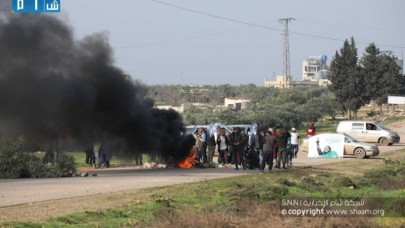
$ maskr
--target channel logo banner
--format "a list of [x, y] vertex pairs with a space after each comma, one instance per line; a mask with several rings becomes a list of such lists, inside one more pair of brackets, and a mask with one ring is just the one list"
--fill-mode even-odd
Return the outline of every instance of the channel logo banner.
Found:
[[61, 8], [59, 7], [61, 6], [60, 1], [62, 0], [12, 0], [12, 7], [14, 12], [19, 13], [56, 13], [60, 12]]

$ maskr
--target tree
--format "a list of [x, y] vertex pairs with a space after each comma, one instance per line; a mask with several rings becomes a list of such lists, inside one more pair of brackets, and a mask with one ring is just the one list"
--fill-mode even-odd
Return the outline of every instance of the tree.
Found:
[[381, 85], [381, 89], [379, 91], [379, 95], [376, 99], [376, 103], [380, 106], [380, 111], [382, 111], [382, 104], [387, 103], [388, 95], [393, 94], [398, 94], [402, 90], [405, 85], [405, 84], [401, 77], [402, 77], [399, 73], [399, 67], [396, 62], [396, 57], [387, 55], [382, 55], [381, 57], [383, 72], [382, 76], [379, 80], [379, 84]]
[[372, 43], [366, 48], [362, 58], [360, 62], [362, 67], [362, 71], [364, 75], [365, 79], [365, 91], [368, 101], [372, 100], [376, 102], [380, 107], [380, 111], [382, 112], [382, 104], [387, 103], [387, 99], [388, 95], [400, 93], [401, 88], [404, 86], [403, 82], [399, 73], [399, 67], [396, 62], [396, 58], [392, 56], [381, 53], [374, 43]]
[[383, 72], [381, 71], [383, 68], [381, 65], [380, 56], [380, 52], [374, 43], [372, 43], [366, 47], [364, 54], [360, 61], [362, 72], [365, 78], [365, 97], [367, 98], [367, 102], [374, 100], [379, 96], [379, 90], [381, 89], [381, 85], [378, 80], [382, 77]]
[[357, 49], [355, 46], [355, 42], [352, 36], [350, 44], [348, 40], [345, 40], [343, 47], [340, 49], [340, 53], [336, 52], [331, 63], [329, 78], [332, 84], [328, 87], [335, 95], [338, 102], [342, 104], [349, 112], [349, 118], [352, 119], [352, 112], [354, 112], [357, 118], [357, 111], [360, 107], [366, 103], [367, 99], [364, 93], [364, 77], [362, 73], [358, 64]]

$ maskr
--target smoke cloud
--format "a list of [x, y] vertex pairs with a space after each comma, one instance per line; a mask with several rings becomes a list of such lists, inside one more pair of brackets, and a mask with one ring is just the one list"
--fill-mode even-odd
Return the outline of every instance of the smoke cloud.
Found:
[[104, 141], [110, 138], [119, 139], [124, 142], [127, 153], [140, 152], [159, 153], [165, 157], [181, 158], [187, 154], [193, 143], [193, 139], [180, 135], [184, 128], [180, 114], [174, 111], [153, 109], [154, 102], [146, 97], [146, 88], [114, 65], [112, 51], [105, 33], [94, 34], [78, 41], [73, 38], [72, 30], [66, 23], [52, 16], [40, 14], [14, 14], [8, 17], [0, 16], [0, 122], [3, 133], [12, 134], [23, 134], [28, 138], [37, 142], [42, 146], [61, 139], [70, 138], [81, 141]]

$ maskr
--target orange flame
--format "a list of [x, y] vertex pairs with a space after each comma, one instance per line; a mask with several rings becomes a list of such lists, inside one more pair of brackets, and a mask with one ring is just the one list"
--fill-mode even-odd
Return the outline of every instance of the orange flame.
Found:
[[181, 168], [190, 168], [195, 167], [196, 162], [195, 157], [195, 152], [193, 148], [192, 148], [189, 153], [189, 155], [182, 160], [178, 162], [178, 166]]

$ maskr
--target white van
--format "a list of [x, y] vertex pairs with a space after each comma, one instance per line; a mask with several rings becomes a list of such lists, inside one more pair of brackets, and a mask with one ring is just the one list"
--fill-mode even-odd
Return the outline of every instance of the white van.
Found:
[[346, 134], [351, 136], [359, 141], [363, 142], [378, 143], [385, 146], [400, 142], [400, 137], [398, 133], [391, 130], [386, 127], [379, 122], [369, 121], [340, 121], [340, 122], [337, 128], [337, 132]]

